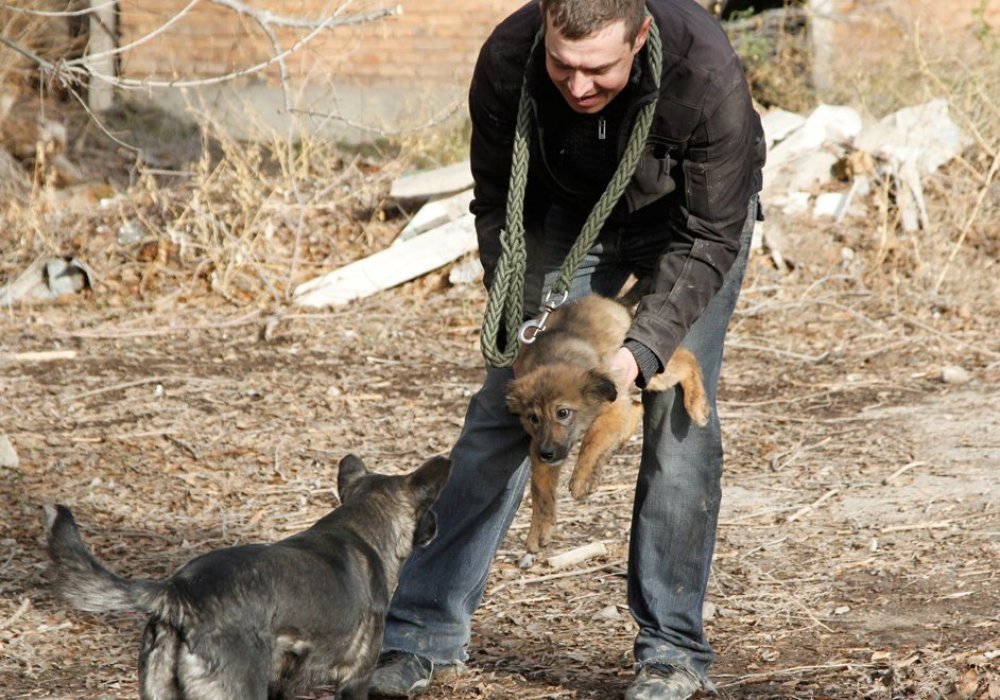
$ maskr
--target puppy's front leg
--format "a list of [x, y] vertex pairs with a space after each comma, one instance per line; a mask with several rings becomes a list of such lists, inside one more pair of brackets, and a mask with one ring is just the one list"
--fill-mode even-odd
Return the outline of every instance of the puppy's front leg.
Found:
[[526, 544], [527, 551], [533, 553], [537, 552], [550, 542], [555, 523], [555, 494], [559, 476], [560, 467], [543, 463], [532, 457], [531, 491], [532, 499], [532, 508], [531, 523]]
[[585, 435], [581, 443], [578, 459], [569, 483], [571, 493], [575, 499], [582, 500], [591, 494], [599, 482], [601, 469], [610, 454], [618, 450], [621, 446], [635, 430], [641, 416], [642, 408], [640, 404], [633, 403], [629, 397], [623, 394], [603, 412], [599, 415]]

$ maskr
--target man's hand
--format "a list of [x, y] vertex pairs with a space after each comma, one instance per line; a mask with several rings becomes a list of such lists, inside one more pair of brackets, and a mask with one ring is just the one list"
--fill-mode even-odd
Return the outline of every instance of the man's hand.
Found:
[[635, 380], [639, 372], [638, 366], [631, 351], [625, 347], [621, 347], [617, 351], [609, 363], [609, 368], [614, 376], [616, 382], [620, 391], [628, 392], [634, 385]]

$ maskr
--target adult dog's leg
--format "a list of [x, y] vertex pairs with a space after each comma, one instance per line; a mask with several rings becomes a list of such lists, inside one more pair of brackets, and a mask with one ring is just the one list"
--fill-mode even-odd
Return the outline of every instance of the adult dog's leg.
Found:
[[531, 523], [527, 539], [526, 547], [529, 552], [536, 552], [550, 542], [555, 523], [555, 493], [558, 482], [560, 467], [543, 463], [532, 458], [531, 486], [532, 504], [532, 512]]
[[582, 440], [577, 462], [569, 483], [571, 494], [578, 500], [584, 499], [593, 492], [600, 480], [601, 469], [609, 456], [617, 450], [634, 433], [642, 412], [641, 405], [632, 402], [628, 395], [623, 394], [603, 412], [597, 418]]
[[186, 640], [180, 645], [177, 660], [177, 676], [180, 693], [179, 697], [188, 700], [276, 700], [290, 697], [283, 686], [268, 689], [272, 663], [270, 651], [264, 641], [248, 630], [243, 634], [227, 633], [199, 637], [195, 643], [196, 653]]
[[369, 700], [370, 673], [362, 679], [355, 680], [341, 688], [335, 696], [336, 700]]
[[176, 674], [177, 657], [180, 645], [180, 636], [173, 626], [155, 618], [149, 621], [143, 634], [139, 659], [139, 677], [140, 695], [143, 700], [180, 700]]

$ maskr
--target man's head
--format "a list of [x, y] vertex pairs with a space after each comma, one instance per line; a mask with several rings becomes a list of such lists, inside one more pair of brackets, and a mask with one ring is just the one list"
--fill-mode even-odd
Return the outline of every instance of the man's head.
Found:
[[646, 16], [644, 0], [540, 0], [541, 9], [546, 22], [545, 39], [546, 67], [549, 77], [572, 109], [577, 112], [591, 114], [599, 112], [619, 94], [628, 83], [635, 55], [641, 50], [647, 38], [651, 19]]

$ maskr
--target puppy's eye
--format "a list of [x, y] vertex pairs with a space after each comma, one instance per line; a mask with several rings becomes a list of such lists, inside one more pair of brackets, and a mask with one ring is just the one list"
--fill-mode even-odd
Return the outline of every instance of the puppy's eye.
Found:
[[572, 415], [572, 411], [567, 408], [559, 408], [556, 412], [556, 418], [559, 420], [566, 420]]

